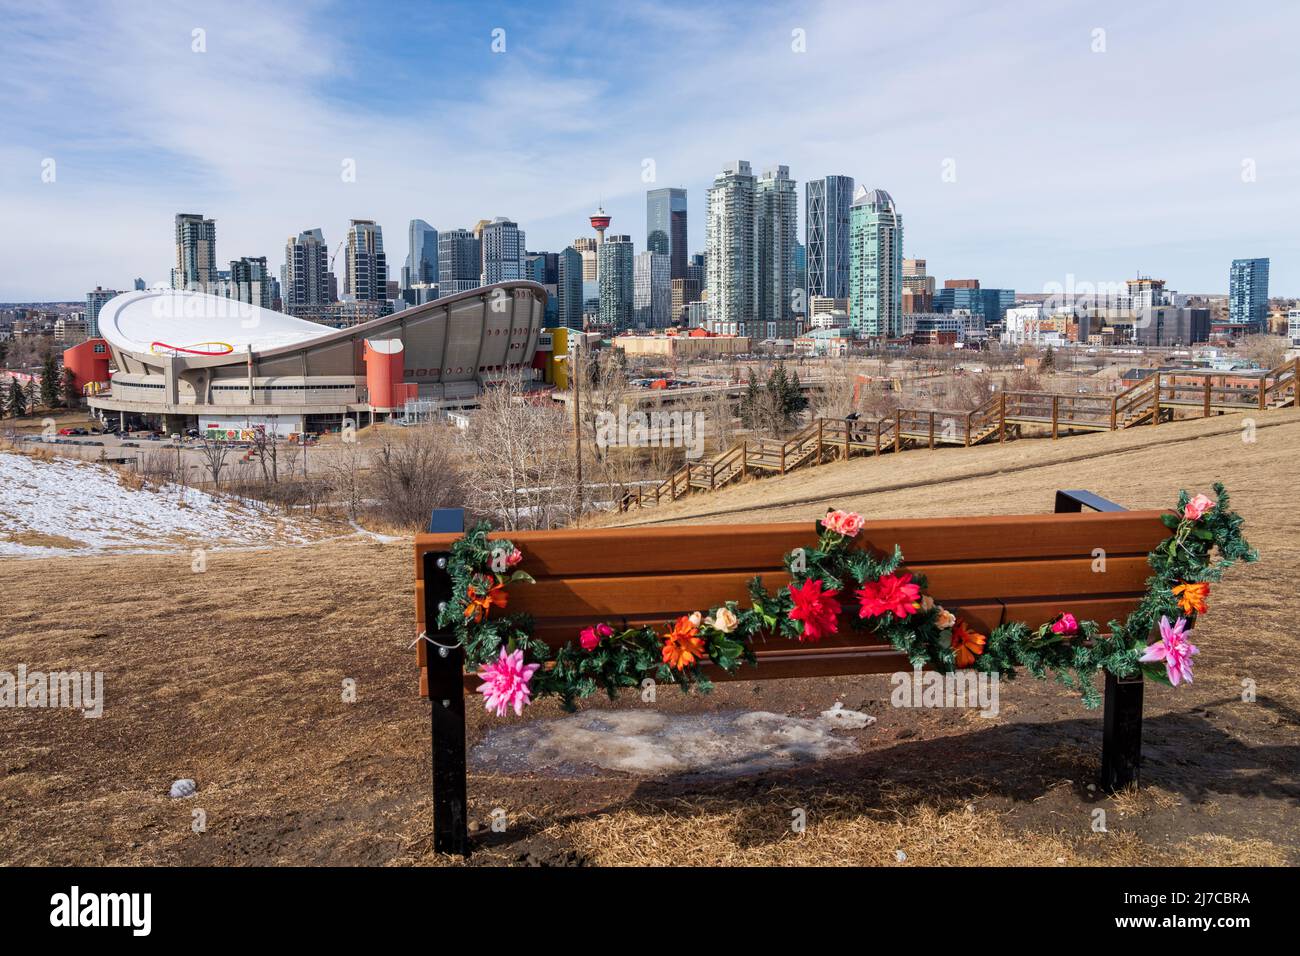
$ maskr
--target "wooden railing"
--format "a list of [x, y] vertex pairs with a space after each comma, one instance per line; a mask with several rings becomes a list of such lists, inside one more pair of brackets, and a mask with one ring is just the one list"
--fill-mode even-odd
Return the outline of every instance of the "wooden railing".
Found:
[[1259, 376], [1220, 371], [1185, 370], [1152, 373], [1116, 395], [1070, 394], [1016, 390], [999, 391], [974, 410], [901, 409], [882, 419], [817, 418], [787, 439], [752, 438], [736, 443], [713, 459], [683, 465], [650, 493], [631, 492], [621, 501], [622, 509], [675, 500], [694, 489], [713, 490], [756, 472], [784, 474], [803, 465], [820, 463], [829, 454], [843, 460], [855, 454], [872, 455], [901, 450], [905, 443], [933, 448], [946, 444], [969, 446], [993, 439], [1004, 442], [1009, 426], [1035, 425], [1049, 428], [1053, 438], [1075, 430], [1114, 431], [1172, 416], [1174, 408], [1199, 408], [1205, 418], [1222, 411], [1241, 411], [1300, 404], [1300, 359], [1293, 359]]

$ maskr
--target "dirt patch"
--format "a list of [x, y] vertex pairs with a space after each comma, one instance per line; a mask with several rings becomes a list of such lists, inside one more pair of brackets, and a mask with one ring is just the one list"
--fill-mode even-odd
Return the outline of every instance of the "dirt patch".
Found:
[[23, 531], [21, 532], [9, 532], [3, 536], [3, 540], [16, 544], [34, 547], [52, 548], [73, 550], [86, 547], [85, 543], [62, 535], [48, 534], [32, 531]]

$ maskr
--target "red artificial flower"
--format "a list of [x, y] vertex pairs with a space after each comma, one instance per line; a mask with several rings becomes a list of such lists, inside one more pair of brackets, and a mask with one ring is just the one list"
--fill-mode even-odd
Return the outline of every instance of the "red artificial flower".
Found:
[[464, 613], [465, 619], [472, 619], [475, 624], [481, 623], [488, 615], [493, 606], [503, 608], [507, 606], [507, 595], [505, 587], [497, 582], [484, 591], [474, 585], [468, 586]]
[[836, 590], [822, 590], [822, 579], [806, 580], [801, 586], [791, 585], [789, 589], [794, 605], [789, 614], [789, 619], [803, 622], [803, 631], [799, 640], [816, 641], [827, 634], [837, 634], [838, 624], [837, 619], [841, 609]]
[[876, 582], [868, 582], [860, 589], [855, 592], [860, 600], [859, 618], [875, 617], [890, 613], [899, 618], [906, 618], [919, 609], [920, 587], [913, 583], [910, 571], [899, 574], [886, 574]]

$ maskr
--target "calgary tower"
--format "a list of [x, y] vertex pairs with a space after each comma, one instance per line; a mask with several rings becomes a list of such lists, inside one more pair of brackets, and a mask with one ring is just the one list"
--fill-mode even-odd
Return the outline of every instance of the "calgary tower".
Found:
[[612, 217], [604, 213], [603, 206], [598, 208], [598, 212], [590, 217], [590, 224], [597, 233], [597, 247], [603, 244], [605, 232], [609, 225]]

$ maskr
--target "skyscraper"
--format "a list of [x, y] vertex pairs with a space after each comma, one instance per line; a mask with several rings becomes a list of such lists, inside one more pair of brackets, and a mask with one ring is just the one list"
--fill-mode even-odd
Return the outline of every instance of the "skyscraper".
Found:
[[630, 235], [614, 235], [606, 237], [599, 247], [598, 279], [599, 289], [599, 323], [617, 333], [630, 328], [633, 320], [634, 267], [633, 245]]
[[119, 293], [115, 290], [106, 290], [98, 286], [94, 290], [87, 293], [86, 297], [85, 320], [87, 337], [94, 338], [99, 336], [98, 325], [98, 315], [103, 305]]
[[634, 256], [634, 292], [633, 299], [634, 321], [637, 326], [652, 329], [665, 328], [670, 324], [671, 296], [670, 261], [668, 254], [651, 251], [645, 251]]
[[421, 219], [412, 219], [408, 227], [408, 254], [401, 275], [401, 286], [403, 290], [410, 289], [413, 284], [435, 284], [439, 282], [439, 240], [437, 230]]
[[569, 246], [558, 255], [558, 280], [557, 287], [558, 309], [557, 320], [559, 324], [570, 329], [581, 330], [583, 326], [583, 257], [573, 246]]
[[766, 338], [792, 338], [796, 331], [787, 324], [794, 318], [793, 295], [795, 286], [797, 231], [797, 189], [787, 166], [776, 166], [766, 170], [756, 184], [755, 204], [757, 232], [756, 265], [758, 284], [757, 313]]
[[850, 326], [858, 336], [897, 337], [901, 331], [902, 252], [903, 238], [902, 221], [889, 194], [883, 190], [858, 187], [851, 210], [850, 239]]
[[1255, 258], [1251, 259], [1236, 259], [1232, 261], [1230, 272], [1229, 303], [1229, 322], [1243, 326], [1247, 332], [1261, 332], [1266, 328], [1268, 315], [1269, 258]]
[[291, 315], [296, 310], [316, 309], [333, 301], [334, 297], [333, 277], [329, 270], [329, 253], [321, 230], [317, 228], [301, 232], [297, 238], [291, 237], [286, 244], [282, 294], [283, 306]]
[[685, 189], [669, 187], [647, 191], [647, 251], [663, 254], [669, 256], [671, 279], [685, 278], [687, 265], [687, 197]]
[[497, 217], [482, 228], [482, 276], [485, 284], [525, 278], [525, 235], [516, 223], [504, 217]]
[[806, 185], [806, 241], [808, 261], [807, 296], [823, 296], [838, 299], [848, 298], [850, 275], [850, 223], [855, 181], [850, 176], [832, 175], [821, 179], [809, 181]]
[[386, 302], [388, 273], [385, 254], [383, 250], [382, 229], [373, 220], [351, 220], [347, 240], [345, 294], [357, 301], [370, 302]]
[[935, 292], [935, 278], [927, 274], [927, 263], [925, 259], [904, 259], [902, 267], [903, 286], [902, 299], [902, 309], [904, 313], [927, 313], [933, 311]]
[[216, 283], [218, 273], [215, 256], [215, 220], [203, 218], [201, 214], [183, 214], [175, 216], [176, 265], [172, 271], [172, 288], [205, 292]]
[[444, 231], [438, 237], [438, 254], [440, 295], [445, 296], [479, 287], [482, 273], [482, 243], [470, 229], [458, 228]]
[[597, 241], [591, 237], [579, 237], [572, 243], [571, 247], [580, 253], [583, 261], [583, 281], [595, 282], [597, 278]]
[[230, 260], [231, 297], [243, 302], [269, 310], [273, 305], [273, 288], [265, 257], [244, 257], [237, 260]]
[[756, 267], [757, 231], [755, 212], [756, 181], [748, 161], [737, 160], [728, 163], [715, 178], [708, 192], [706, 226], [706, 281], [709, 324], [713, 331], [731, 334], [750, 334], [759, 330], [750, 327], [757, 319], [758, 297], [758, 279]]

